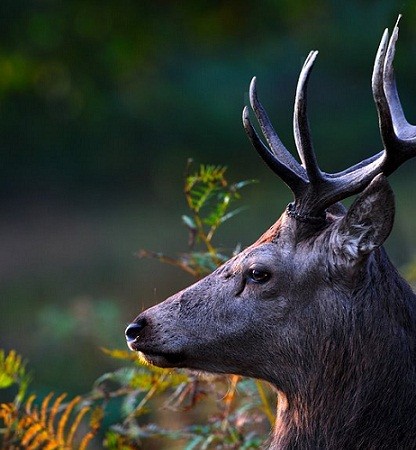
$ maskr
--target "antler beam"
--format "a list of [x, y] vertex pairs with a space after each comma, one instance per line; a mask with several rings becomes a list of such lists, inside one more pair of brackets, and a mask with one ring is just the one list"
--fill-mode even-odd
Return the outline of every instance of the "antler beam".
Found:
[[268, 145], [262, 142], [251, 123], [247, 106], [243, 112], [243, 123], [248, 136], [255, 148], [271, 169], [287, 184], [294, 194], [294, 201], [290, 209], [293, 216], [297, 218], [316, 220], [317, 217], [325, 218], [325, 210], [333, 204], [363, 190], [379, 172], [387, 176], [396, 170], [402, 163], [416, 155], [416, 127], [407, 122], [399, 99], [394, 75], [393, 62], [398, 34], [398, 20], [389, 39], [388, 29], [384, 32], [376, 55], [372, 79], [372, 88], [379, 119], [380, 132], [385, 149], [373, 156], [341, 172], [332, 174], [321, 171], [318, 165], [312, 143], [307, 116], [307, 85], [317, 54], [316, 50], [309, 53], [299, 76], [295, 100], [294, 117], [294, 137], [301, 164], [294, 158], [281, 142], [257, 96], [256, 79], [252, 80], [250, 87], [250, 103]]

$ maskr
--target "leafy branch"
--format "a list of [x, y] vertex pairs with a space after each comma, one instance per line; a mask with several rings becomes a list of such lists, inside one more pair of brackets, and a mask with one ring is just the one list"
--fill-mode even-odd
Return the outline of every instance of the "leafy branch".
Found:
[[13, 384], [18, 386], [18, 390], [15, 401], [16, 404], [20, 404], [23, 400], [30, 382], [30, 376], [26, 370], [26, 365], [21, 356], [16, 353], [16, 351], [12, 350], [7, 354], [2, 350], [0, 348], [0, 389], [10, 388]]
[[[124, 450], [145, 448], [148, 440], [161, 439], [170, 443], [175, 441], [188, 450], [221, 449], [257, 449], [264, 440], [274, 420], [272, 393], [262, 382], [236, 376], [204, 375], [182, 370], [169, 371], [145, 364], [133, 353], [126, 350], [103, 350], [108, 356], [122, 362], [124, 366], [112, 372], [104, 374], [96, 380], [90, 392], [64, 403], [65, 393], [56, 397], [51, 392], [36, 406], [34, 394], [25, 399], [30, 379], [21, 357], [13, 351], [6, 354], [0, 350], [0, 389], [16, 385], [19, 392], [12, 403], [0, 403], [0, 422], [4, 424], [0, 431], [0, 448], [47, 449], [65, 449], [76, 448], [85, 449], [100, 429], [104, 439], [101, 445], [110, 450]], [[142, 257], [150, 257], [179, 268], [198, 279], [214, 270], [231, 256], [222, 253], [213, 243], [215, 235], [221, 225], [242, 211], [241, 207], [231, 208], [240, 198], [240, 189], [254, 182], [250, 180], [230, 184], [226, 178], [226, 168], [221, 166], [202, 165], [192, 173], [190, 160], [185, 174], [184, 193], [189, 212], [181, 218], [188, 231], [188, 251], [175, 257], [147, 250], [141, 250], [138, 255]], [[183, 415], [204, 411], [199, 425], [193, 415], [191, 424], [173, 428], [167, 428], [149, 420], [149, 413], [162, 408]], [[115, 406], [118, 410], [118, 417], [102, 431], [104, 417], [113, 416]], [[79, 432], [82, 423], [87, 432], [83, 435]]]
[[254, 180], [241, 181], [237, 183], [229, 184], [225, 176], [227, 168], [223, 166], [205, 165], [200, 165], [199, 170], [193, 173], [189, 173], [193, 161], [189, 159], [185, 179], [184, 192], [186, 200], [191, 216], [183, 214], [182, 219], [184, 223], [188, 228], [190, 233], [189, 245], [192, 249], [195, 239], [200, 240], [206, 247], [209, 253], [214, 257], [218, 254], [216, 250], [212, 245], [212, 239], [219, 226], [240, 212], [242, 208], [229, 211], [230, 205], [236, 200], [241, 199], [239, 191], [244, 187], [255, 182]]
[[[190, 213], [181, 217], [190, 235], [188, 241], [189, 251], [174, 257], [142, 249], [138, 256], [155, 258], [160, 261], [177, 267], [198, 279], [214, 270], [231, 257], [223, 254], [213, 245], [213, 238], [219, 227], [228, 220], [243, 210], [243, 208], [229, 209], [233, 203], [241, 198], [239, 190], [255, 181], [251, 180], [230, 184], [225, 177], [227, 167], [211, 165], [200, 165], [196, 172], [190, 173], [192, 161], [188, 161], [185, 177], [184, 190], [185, 197]], [[181, 438], [188, 434], [188, 448], [210, 448], [221, 443], [221, 448], [227, 448], [226, 443], [233, 448], [252, 448], [249, 443], [244, 441], [241, 431], [242, 416], [249, 411], [252, 417], [257, 417], [259, 422], [266, 422], [271, 426], [274, 422], [274, 411], [264, 385], [261, 381], [250, 381], [252, 388], [241, 396], [241, 386], [247, 386], [247, 381], [238, 376], [220, 376], [214, 383], [211, 379], [206, 385], [197, 379], [190, 378], [171, 394], [169, 405], [175, 404], [171, 399], [181, 399], [176, 406], [182, 403], [185, 395], [191, 392], [193, 400], [203, 398], [208, 392], [213, 398], [219, 391], [224, 393], [217, 405], [218, 419], [204, 427], [194, 428], [182, 429]], [[174, 434], [153, 425], [152, 432], [146, 427], [146, 434], [170, 436], [173, 440]], [[196, 244], [202, 244], [202, 251], [195, 251]], [[260, 436], [248, 433], [248, 436]], [[192, 408], [196, 404], [192, 401]]]
[[[243, 210], [242, 207], [230, 209], [233, 204], [241, 198], [240, 190], [248, 185], [255, 183], [255, 180], [246, 180], [230, 184], [226, 178], [226, 166], [200, 165], [196, 171], [191, 172], [192, 160], [188, 160], [183, 190], [189, 213], [182, 216], [182, 221], [188, 230], [188, 243], [189, 251], [181, 254], [176, 257], [171, 257], [159, 252], [155, 252], [147, 250], [140, 250], [137, 254], [140, 258], [147, 257], [154, 258], [160, 261], [177, 267], [198, 279], [210, 273], [223, 263], [228, 260], [230, 256], [222, 254], [220, 250], [214, 246], [213, 239], [220, 226]], [[201, 250], [196, 249], [197, 244], [203, 245]]]
[[[43, 449], [62, 449], [69, 450], [74, 448], [75, 436], [84, 417], [91, 409], [90, 405], [84, 404], [81, 396], [77, 396], [67, 403], [63, 404], [66, 394], [61, 394], [51, 403], [54, 395], [52, 391], [44, 398], [39, 406], [34, 404], [36, 398], [35, 394], [30, 395], [28, 399], [21, 405], [15, 402], [0, 404], [0, 418], [3, 422], [5, 428], [1, 430], [3, 436], [2, 443], [2, 448], [21, 448], [29, 450]], [[89, 423], [89, 430], [76, 445], [79, 450], [85, 450], [101, 426], [102, 414], [101, 408], [95, 408], [92, 412]]]

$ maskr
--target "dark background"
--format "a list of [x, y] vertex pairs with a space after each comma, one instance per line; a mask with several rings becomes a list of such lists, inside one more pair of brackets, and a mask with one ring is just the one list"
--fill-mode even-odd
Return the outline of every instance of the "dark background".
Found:
[[[291, 198], [288, 189], [270, 173], [251, 148], [240, 124], [251, 76], [257, 75], [259, 94], [287, 147], [294, 149], [291, 129], [293, 101], [298, 73], [310, 49], [321, 51], [310, 84], [310, 121], [321, 168], [336, 172], [382, 149], [371, 92], [371, 73], [374, 56], [384, 28], [393, 26], [399, 13], [404, 14], [395, 65], [402, 99], [409, 120], [416, 117], [416, 7], [413, 1], [270, 0], [266, 1], [113, 1], [4, 0], [0, 1], [0, 286], [1, 348], [18, 350], [29, 361], [33, 374], [33, 388], [39, 392], [64, 391], [83, 393], [113, 363], [99, 351], [101, 346], [124, 348], [124, 327], [144, 307], [154, 304], [193, 281], [175, 269], [154, 261], [137, 259], [134, 254], [140, 247], [174, 254], [186, 250], [187, 234], [179, 219], [187, 210], [181, 191], [186, 159], [191, 156], [196, 163], [227, 164], [230, 181], [257, 178], [261, 183], [245, 188], [243, 202], [249, 208], [224, 226], [215, 243], [227, 250], [239, 243], [246, 247], [274, 221]], [[397, 220], [387, 247], [394, 261], [404, 272], [416, 253], [415, 162], [409, 162], [390, 178], [397, 195]]]

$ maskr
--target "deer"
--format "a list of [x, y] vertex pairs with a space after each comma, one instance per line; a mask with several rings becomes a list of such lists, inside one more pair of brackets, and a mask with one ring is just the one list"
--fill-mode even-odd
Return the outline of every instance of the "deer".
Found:
[[[313, 146], [307, 114], [307, 86], [318, 52], [311, 50], [301, 70], [295, 96], [293, 127], [295, 142], [300, 162], [283, 145], [258, 97], [255, 78], [251, 81], [249, 94], [250, 104], [266, 142], [262, 140], [252, 123], [247, 105], [243, 112], [243, 124], [250, 141], [267, 165], [292, 191], [293, 199], [276, 222], [254, 243], [229, 260], [209, 275], [158, 304], [141, 312], [125, 330], [128, 347], [141, 355], [151, 364], [164, 368], [184, 368], [212, 373], [233, 374], [264, 380], [277, 392], [276, 421], [266, 446], [271, 449], [375, 449], [416, 449], [416, 295], [391, 262], [383, 246], [392, 229], [395, 212], [394, 194], [386, 178], [416, 154], [416, 128], [406, 120], [398, 94], [393, 67], [393, 62], [399, 29], [397, 22], [391, 34], [385, 29], [376, 54], [372, 78], [372, 90], [378, 116], [383, 150], [341, 172], [328, 174], [319, 168]], [[348, 210], [341, 202], [352, 196], [356, 196]]]

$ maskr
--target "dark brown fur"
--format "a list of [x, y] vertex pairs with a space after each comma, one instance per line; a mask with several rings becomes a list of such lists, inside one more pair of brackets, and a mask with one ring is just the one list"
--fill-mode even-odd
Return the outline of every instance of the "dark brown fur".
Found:
[[[212, 372], [233, 373], [264, 379], [272, 384], [279, 394], [276, 428], [270, 443], [271, 449], [416, 449], [416, 299], [410, 288], [397, 272], [381, 247], [371, 250], [371, 235], [380, 243], [380, 233], [385, 239], [390, 231], [394, 211], [393, 196], [385, 178], [379, 177], [360, 197], [346, 215], [330, 216], [320, 230], [310, 231], [308, 226], [297, 222], [285, 214], [257, 242], [204, 279], [139, 315], [134, 322], [140, 325], [135, 338], [129, 345], [132, 349], [142, 352], [150, 362], [163, 367], [184, 367]], [[270, 281], [264, 284], [252, 283], [248, 277], [248, 269], [254, 266], [266, 269], [271, 273]], [[380, 212], [380, 203], [390, 213]]]

